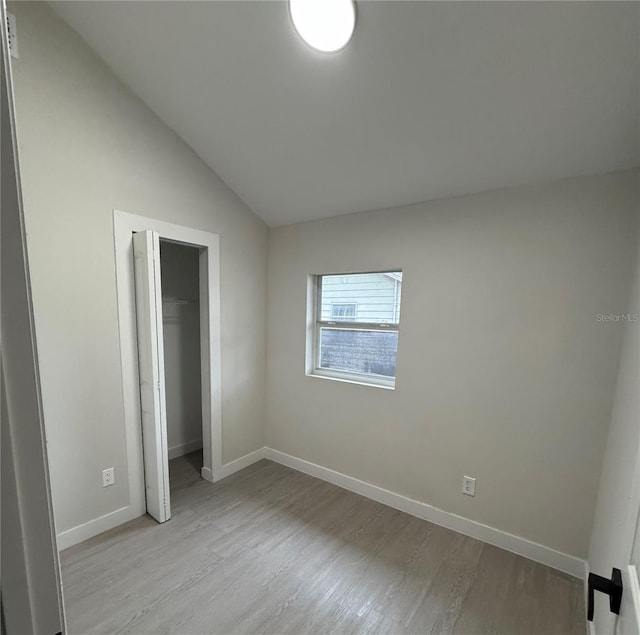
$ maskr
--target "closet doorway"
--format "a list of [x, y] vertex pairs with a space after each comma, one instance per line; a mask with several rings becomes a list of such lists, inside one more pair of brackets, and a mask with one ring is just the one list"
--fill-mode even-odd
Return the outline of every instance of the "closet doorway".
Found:
[[146, 512], [161, 523], [171, 518], [169, 476], [169, 460], [201, 449], [201, 476], [213, 482], [221, 467], [220, 305], [219, 300], [219, 239], [217, 235], [148, 218], [114, 211], [114, 232], [116, 247], [117, 285], [127, 446], [131, 503], [128, 515], [134, 516]]
[[202, 467], [202, 450], [203, 446], [201, 377], [199, 287], [199, 248], [160, 240], [160, 254], [163, 337], [168, 456], [169, 460], [199, 451], [199, 471]]

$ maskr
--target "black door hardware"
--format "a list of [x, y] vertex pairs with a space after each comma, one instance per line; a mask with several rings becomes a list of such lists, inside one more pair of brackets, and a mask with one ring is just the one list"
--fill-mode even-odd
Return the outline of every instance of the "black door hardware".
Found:
[[611, 580], [589, 572], [588, 581], [588, 621], [593, 621], [594, 607], [594, 592], [599, 591], [609, 595], [609, 599], [610, 611], [619, 615], [623, 590], [621, 570], [613, 567], [612, 571]]

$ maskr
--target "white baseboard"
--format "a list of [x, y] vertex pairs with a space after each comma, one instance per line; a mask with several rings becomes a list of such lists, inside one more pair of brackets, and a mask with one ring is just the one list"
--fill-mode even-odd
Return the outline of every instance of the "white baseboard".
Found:
[[[423, 502], [417, 501], [336, 471], [265, 446], [224, 465], [213, 474], [208, 470], [202, 469], [202, 478], [213, 482], [220, 480], [264, 458], [268, 459], [310, 475], [417, 517], [541, 563], [581, 579], [586, 579], [587, 565], [583, 560], [526, 539], [440, 509]], [[57, 534], [58, 550], [65, 549], [144, 514], [144, 509], [138, 510], [132, 506], [127, 506]]]
[[168, 448], [168, 456], [169, 460], [179, 457], [202, 448], [203, 447], [203, 443], [202, 439], [197, 439], [185, 443], [173, 446]]
[[417, 501], [344, 474], [267, 447], [264, 451], [264, 457], [273, 461], [310, 475], [412, 515], [519, 555], [582, 579], [585, 574], [585, 561], [581, 559], [555, 550], [526, 539], [440, 509], [423, 502]]
[[[57, 537], [58, 551], [62, 550], [84, 541], [92, 537], [122, 524], [145, 513], [145, 509], [136, 510], [133, 506], [129, 505], [77, 526], [59, 533]], [[230, 475], [260, 460], [265, 458], [265, 448], [261, 448], [224, 465], [213, 474], [210, 469], [204, 468], [200, 469], [202, 478], [211, 482], [217, 481]], [[174, 458], [171, 453], [175, 448], [183, 449], [188, 448], [185, 452], [174, 456], [179, 456], [199, 448], [193, 442], [169, 448], [169, 459]]]
[[57, 545], [59, 551], [77, 544], [144, 514], [145, 510], [138, 510], [133, 505], [129, 505], [57, 534]]
[[245, 455], [235, 460], [225, 464], [219, 469], [214, 472], [213, 480], [218, 481], [264, 458], [265, 458], [265, 448], [259, 448], [259, 449]]

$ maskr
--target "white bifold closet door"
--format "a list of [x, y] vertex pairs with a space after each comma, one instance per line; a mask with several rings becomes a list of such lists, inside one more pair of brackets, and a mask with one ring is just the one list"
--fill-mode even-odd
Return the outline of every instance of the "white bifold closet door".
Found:
[[162, 301], [159, 233], [148, 230], [133, 234], [139, 370], [146, 504], [148, 513], [159, 522], [170, 520], [169, 475], [167, 437], [162, 311]]

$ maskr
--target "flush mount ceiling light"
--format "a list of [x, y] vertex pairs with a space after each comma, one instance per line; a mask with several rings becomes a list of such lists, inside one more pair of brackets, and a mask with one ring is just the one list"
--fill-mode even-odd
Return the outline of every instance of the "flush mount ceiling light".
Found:
[[353, 0], [289, 0], [289, 5], [292, 22], [296, 30], [303, 40], [312, 47], [323, 52], [335, 52], [345, 47], [352, 37], [355, 28], [356, 16], [355, 4]]

